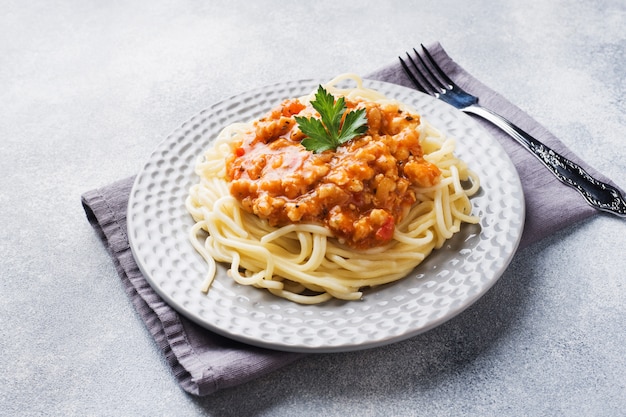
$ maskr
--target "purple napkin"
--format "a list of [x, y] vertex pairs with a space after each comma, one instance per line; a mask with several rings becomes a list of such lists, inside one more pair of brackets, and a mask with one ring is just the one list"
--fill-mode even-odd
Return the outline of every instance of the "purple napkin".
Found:
[[[109, 251], [127, 293], [139, 314], [165, 356], [182, 388], [191, 394], [203, 396], [221, 389], [241, 384], [286, 365], [299, 358], [302, 354], [281, 352], [250, 346], [212, 333], [184, 318], [168, 305], [155, 293], [139, 271], [130, 249], [126, 231], [126, 208], [134, 178], [132, 177], [86, 193], [81, 198], [88, 219]], [[588, 206], [576, 191], [561, 184], [529, 153], [502, 132], [480, 119], [475, 119], [482, 125], [504, 146], [518, 170], [526, 197], [526, 223], [520, 246], [523, 247], [573, 223], [597, 213], [594, 209]], [[481, 104], [497, 111], [558, 152], [578, 163], [591, 174], [609, 182], [568, 150], [559, 140], [525, 113], [471, 76], [448, 56], [439, 43], [430, 46], [429, 51], [450, 77], [462, 87], [480, 97]], [[400, 64], [396, 62], [366, 77], [412, 87]]]

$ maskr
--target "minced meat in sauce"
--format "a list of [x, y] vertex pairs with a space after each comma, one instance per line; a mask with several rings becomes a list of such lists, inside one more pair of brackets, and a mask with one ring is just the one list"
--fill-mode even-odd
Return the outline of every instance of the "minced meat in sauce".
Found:
[[241, 141], [235, 144], [226, 162], [226, 172], [231, 194], [240, 201], [245, 210], [267, 220], [273, 226], [282, 226], [294, 223], [308, 222], [325, 225], [342, 242], [353, 248], [365, 249], [383, 245], [392, 239], [395, 227], [416, 201], [414, 187], [428, 187], [438, 183], [441, 173], [436, 166], [424, 160], [419, 140], [420, 116], [403, 111], [395, 104], [383, 104], [361, 101], [346, 101], [348, 108], [366, 108], [368, 127], [367, 133], [342, 145], [334, 151], [314, 153], [305, 149], [299, 142], [305, 137], [298, 127], [293, 115], [320, 117], [315, 110], [295, 99], [287, 100], [254, 123], [255, 130], [247, 133]]

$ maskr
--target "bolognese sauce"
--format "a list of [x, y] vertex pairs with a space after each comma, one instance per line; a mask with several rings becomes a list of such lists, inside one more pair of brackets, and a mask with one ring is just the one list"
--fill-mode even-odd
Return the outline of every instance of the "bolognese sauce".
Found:
[[226, 161], [226, 175], [230, 185], [230, 193], [239, 201], [245, 210], [267, 220], [272, 227], [304, 222], [323, 224], [342, 242], [353, 248], [365, 249], [383, 245], [391, 240], [397, 223], [401, 220], [416, 201], [415, 187], [431, 187], [439, 182], [441, 173], [437, 166], [425, 160], [420, 143], [420, 116], [403, 110], [396, 104], [382, 104], [368, 101], [346, 100], [347, 108], [365, 108], [368, 122], [368, 129], [366, 133], [332, 150], [316, 153], [309, 151], [300, 143], [305, 136], [299, 129], [294, 116], [320, 117], [312, 107], [295, 99], [285, 101], [253, 123], [254, 128], [234, 145]]

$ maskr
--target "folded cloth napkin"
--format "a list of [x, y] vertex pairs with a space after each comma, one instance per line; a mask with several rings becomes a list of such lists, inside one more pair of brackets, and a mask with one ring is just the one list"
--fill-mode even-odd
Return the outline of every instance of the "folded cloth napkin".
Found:
[[[126, 208], [134, 178], [130, 177], [82, 195], [82, 203], [88, 219], [109, 251], [127, 293], [139, 314], [172, 368], [173, 373], [184, 390], [195, 395], [208, 395], [218, 390], [246, 382], [295, 361], [304, 354], [279, 352], [251, 346], [222, 337], [206, 330], [181, 316], [156, 294], [139, 271], [130, 249], [126, 231]], [[597, 213], [594, 209], [588, 206], [576, 191], [561, 184], [529, 153], [502, 132], [480, 119], [475, 119], [504, 146], [518, 170], [526, 197], [526, 223], [520, 246], [524, 247], [568, 225]], [[449, 57], [439, 43], [435, 43], [427, 48], [450, 77], [462, 87], [480, 97], [481, 104], [497, 111], [555, 150], [578, 163], [595, 176], [608, 182], [566, 148], [557, 138], [511, 103], [475, 79]], [[398, 62], [365, 77], [411, 87], [411, 83]]]

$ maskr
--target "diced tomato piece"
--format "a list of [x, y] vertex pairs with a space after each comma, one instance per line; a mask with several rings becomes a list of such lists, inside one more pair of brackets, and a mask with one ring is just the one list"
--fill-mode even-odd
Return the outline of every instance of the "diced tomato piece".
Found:
[[388, 216], [382, 226], [377, 230], [376, 235], [377, 240], [386, 241], [390, 240], [393, 236], [394, 231], [395, 227], [395, 224], [393, 216]]

